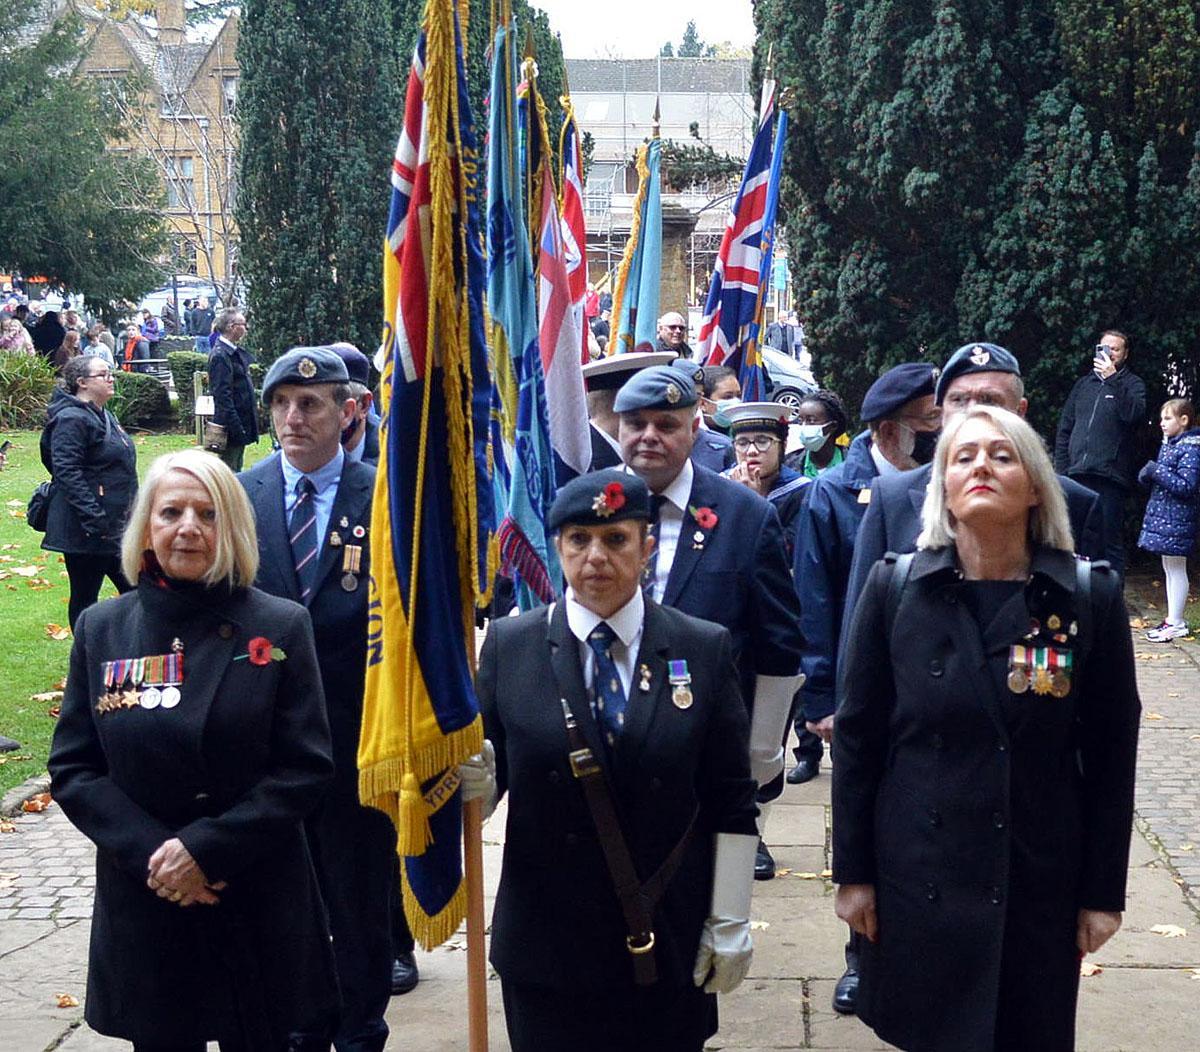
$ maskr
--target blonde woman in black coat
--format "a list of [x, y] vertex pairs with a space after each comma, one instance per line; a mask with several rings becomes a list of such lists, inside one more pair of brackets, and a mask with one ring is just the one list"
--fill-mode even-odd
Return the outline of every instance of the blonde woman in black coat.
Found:
[[85, 1019], [100, 1033], [129, 1040], [142, 1052], [202, 1052], [208, 1040], [219, 1040], [221, 1052], [284, 1052], [290, 1032], [329, 1030], [338, 1002], [329, 933], [301, 821], [324, 794], [333, 772], [329, 732], [309, 616], [301, 605], [251, 588], [258, 566], [251, 505], [231, 471], [205, 451], [191, 450], [162, 457], [152, 465], [123, 541], [122, 561], [137, 590], [87, 609], [78, 621], [64, 701], [49, 761], [54, 796], [73, 823], [98, 846]]
[[844, 658], [841, 697], [834, 730], [833, 836], [837, 914], [868, 940], [862, 958], [858, 1013], [883, 1039], [911, 1052], [1062, 1052], [1073, 1048], [1080, 956], [1099, 949], [1121, 925], [1131, 825], [1139, 706], [1128, 620], [1117, 576], [1103, 563], [1076, 562], [1064, 498], [1039, 437], [1019, 416], [1002, 409], [981, 406], [952, 419], [937, 446], [916, 554], [877, 562], [859, 601]]

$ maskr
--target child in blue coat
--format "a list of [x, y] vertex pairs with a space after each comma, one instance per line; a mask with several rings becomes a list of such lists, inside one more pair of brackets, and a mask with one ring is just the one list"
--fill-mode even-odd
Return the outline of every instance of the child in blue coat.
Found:
[[1164, 438], [1157, 459], [1147, 463], [1138, 475], [1139, 482], [1152, 488], [1138, 544], [1142, 549], [1161, 555], [1167, 591], [1167, 617], [1161, 624], [1145, 634], [1148, 641], [1163, 642], [1189, 634], [1183, 615], [1188, 593], [1187, 558], [1195, 546], [1200, 515], [1200, 428], [1194, 427], [1195, 409], [1187, 399], [1171, 399], [1161, 407], [1160, 423]]

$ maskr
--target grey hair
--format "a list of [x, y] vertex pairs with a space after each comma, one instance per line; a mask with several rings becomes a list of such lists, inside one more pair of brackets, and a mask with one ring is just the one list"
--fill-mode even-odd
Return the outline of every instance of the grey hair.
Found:
[[230, 306], [222, 309], [217, 315], [213, 324], [215, 331], [222, 335], [226, 333], [232, 325], [234, 318], [240, 316], [244, 317], [244, 311], [238, 307]]
[[917, 540], [917, 548], [927, 549], [947, 547], [955, 543], [955, 529], [946, 500], [946, 465], [959, 431], [971, 419], [982, 418], [994, 425], [1013, 445], [1018, 460], [1025, 469], [1040, 502], [1030, 509], [1028, 536], [1033, 543], [1070, 552], [1074, 552], [1074, 542], [1065, 499], [1052, 463], [1041, 438], [1021, 416], [1003, 408], [979, 405], [948, 418], [934, 454], [932, 473], [922, 510], [922, 530]]

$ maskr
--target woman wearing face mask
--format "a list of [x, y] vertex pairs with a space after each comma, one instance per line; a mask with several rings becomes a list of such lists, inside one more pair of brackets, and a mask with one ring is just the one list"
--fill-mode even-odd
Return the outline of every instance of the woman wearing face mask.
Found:
[[843, 462], [844, 452], [836, 439], [846, 431], [848, 424], [847, 413], [839, 396], [832, 391], [819, 390], [808, 395], [798, 408], [795, 423], [799, 424], [800, 447], [786, 456], [785, 464], [810, 480]]
[[725, 411], [741, 402], [741, 389], [737, 375], [732, 369], [725, 366], [706, 366], [702, 368], [703, 376], [700, 382], [700, 406], [705, 425], [711, 430], [726, 434], [729, 434], [729, 421]]
[[781, 521], [788, 550], [788, 558], [792, 559], [796, 520], [803, 501], [803, 490], [812, 481], [784, 464], [783, 452], [788, 430], [789, 412], [786, 407], [774, 402], [745, 402], [727, 409], [737, 464], [723, 473], [727, 477], [748, 487], [774, 505]]

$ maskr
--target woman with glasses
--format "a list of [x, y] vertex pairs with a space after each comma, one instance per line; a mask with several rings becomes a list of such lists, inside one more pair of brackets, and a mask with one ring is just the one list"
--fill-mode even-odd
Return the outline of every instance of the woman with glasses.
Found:
[[784, 464], [784, 452], [791, 411], [781, 404], [772, 402], [745, 402], [726, 408], [723, 415], [729, 420], [736, 464], [723, 475], [748, 487], [774, 505], [782, 525], [790, 561], [793, 554], [796, 520], [803, 501], [803, 490], [812, 480]]
[[137, 490], [136, 454], [132, 441], [105, 405], [115, 392], [111, 367], [95, 354], [72, 358], [64, 365], [62, 386], [54, 390], [40, 444], [42, 462], [51, 473], [52, 485], [43, 549], [63, 553], [70, 584], [68, 615], [72, 629], [81, 611], [96, 602], [106, 575], [121, 593], [132, 588], [120, 569], [119, 548], [122, 531]]

